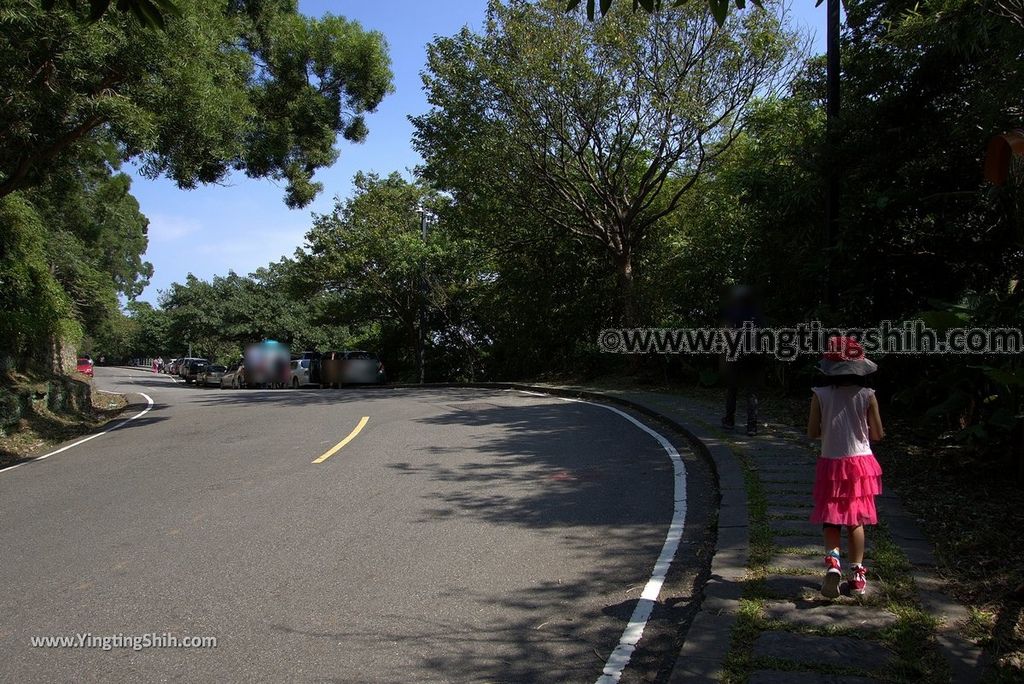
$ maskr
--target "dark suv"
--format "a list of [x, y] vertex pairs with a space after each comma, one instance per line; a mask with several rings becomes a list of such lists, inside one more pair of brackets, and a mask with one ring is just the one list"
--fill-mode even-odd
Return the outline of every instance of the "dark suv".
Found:
[[187, 384], [195, 381], [199, 371], [209, 363], [208, 359], [197, 358], [184, 359], [179, 368], [179, 375]]

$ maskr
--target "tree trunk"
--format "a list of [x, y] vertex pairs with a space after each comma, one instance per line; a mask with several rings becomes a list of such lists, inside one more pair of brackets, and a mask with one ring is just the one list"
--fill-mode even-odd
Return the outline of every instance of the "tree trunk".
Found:
[[633, 327], [637, 324], [634, 279], [634, 274], [631, 249], [627, 248], [615, 256], [615, 261], [617, 272], [617, 289], [619, 300], [621, 323], [623, 327]]

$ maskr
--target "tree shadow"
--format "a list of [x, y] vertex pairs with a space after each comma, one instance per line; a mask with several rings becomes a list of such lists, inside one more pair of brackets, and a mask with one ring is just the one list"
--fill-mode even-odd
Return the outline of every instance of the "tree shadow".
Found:
[[[491, 630], [474, 630], [472, 642], [439, 650], [422, 658], [422, 667], [452, 679], [525, 682], [595, 680], [630, 618], [663, 545], [673, 510], [673, 469], [669, 457], [653, 439], [602, 408], [583, 403], [560, 402], [510, 406], [493, 403], [478, 394], [462, 402], [446, 399], [447, 412], [418, 420], [425, 424], [466, 428], [452, 434], [469, 436], [454, 443], [421, 447], [411, 455], [421, 457], [387, 465], [406, 476], [426, 478], [434, 484], [421, 523], [465, 517], [495, 525], [544, 530], [555, 536], [570, 557], [588, 560], [571, 583], [547, 582], [500, 597], [470, 596], [474, 602], [512, 615], [533, 615]], [[684, 540], [631, 665], [631, 677], [643, 680], [665, 679], [672, 668], [680, 643], [680, 628], [696, 610], [695, 592], [704, 579], [714, 540], [708, 515], [716, 500], [709, 470], [686, 449], [682, 437], [669, 436], [687, 460], [689, 508]]]

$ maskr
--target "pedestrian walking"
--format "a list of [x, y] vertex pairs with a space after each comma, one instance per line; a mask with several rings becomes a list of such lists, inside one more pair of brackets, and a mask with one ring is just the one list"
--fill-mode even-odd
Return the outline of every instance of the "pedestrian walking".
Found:
[[[762, 383], [765, 362], [764, 355], [754, 350], [744, 350], [734, 358], [726, 358], [723, 365], [723, 373], [727, 388], [725, 407], [725, 414], [720, 423], [725, 430], [734, 430], [738, 396], [742, 390], [746, 401], [746, 431], [749, 436], [757, 435], [758, 391]], [[729, 302], [722, 309], [723, 325], [734, 330], [742, 329], [746, 324], [755, 328], [763, 327], [765, 322], [752, 288], [740, 285], [733, 289]]]
[[863, 565], [865, 545], [865, 525], [877, 525], [875, 497], [882, 492], [881, 468], [873, 454], [871, 442], [881, 440], [884, 435], [878, 402], [873, 389], [864, 386], [865, 377], [877, 370], [876, 364], [867, 359], [861, 346], [854, 338], [832, 337], [819, 367], [824, 375], [824, 382], [813, 390], [807, 433], [811, 439], [821, 439], [821, 451], [817, 463], [813, 495], [814, 507], [809, 520], [822, 524], [826, 555], [824, 561], [826, 571], [821, 590], [824, 597], [833, 598], [839, 596], [842, 573], [840, 560], [841, 528], [846, 526], [848, 533], [848, 557], [851, 564], [851, 573], [848, 585], [850, 593], [861, 595], [867, 590], [867, 568]]

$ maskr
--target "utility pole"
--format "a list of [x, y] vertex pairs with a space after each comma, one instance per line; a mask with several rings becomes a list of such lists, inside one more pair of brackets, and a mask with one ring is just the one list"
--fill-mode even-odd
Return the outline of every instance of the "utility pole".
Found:
[[823, 238], [826, 260], [824, 284], [825, 291], [824, 302], [828, 310], [834, 310], [838, 298], [833, 275], [833, 249], [838, 229], [840, 182], [840, 170], [838, 166], [838, 150], [836, 124], [840, 109], [840, 0], [827, 0], [827, 51], [826, 58], [827, 74], [826, 125], [827, 175], [826, 198], [826, 217]]
[[[426, 268], [426, 261], [425, 256], [421, 266], [420, 291], [420, 299], [418, 327], [417, 360], [419, 383], [424, 385], [425, 379], [425, 353], [426, 331], [426, 302], [428, 290]], [[428, 235], [428, 212], [422, 205], [416, 208], [420, 216], [421, 240], [426, 246]]]

